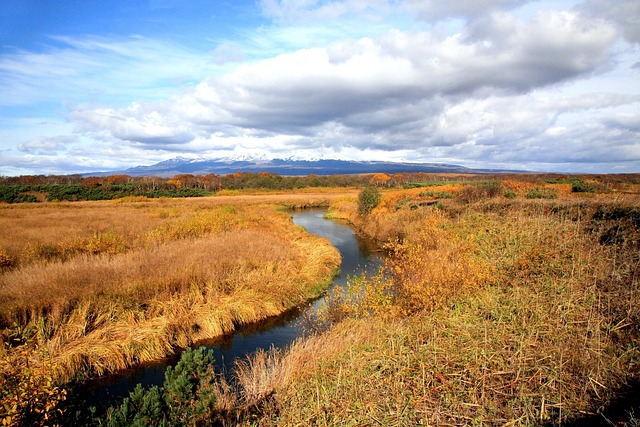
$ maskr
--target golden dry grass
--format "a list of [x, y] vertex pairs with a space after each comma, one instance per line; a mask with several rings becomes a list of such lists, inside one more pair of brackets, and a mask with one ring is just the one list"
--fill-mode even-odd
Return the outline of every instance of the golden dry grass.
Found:
[[[615, 396], [616, 389], [626, 382], [639, 379], [640, 308], [635, 302], [639, 289], [640, 208], [636, 196], [591, 195], [565, 195], [556, 200], [495, 199], [462, 205], [448, 200], [443, 211], [434, 208], [375, 211], [366, 218], [357, 216], [357, 202], [342, 199], [333, 204], [334, 214], [348, 218], [362, 230], [371, 230], [380, 238], [400, 239], [401, 255], [390, 259], [386, 275], [358, 281], [340, 301], [348, 307], [328, 313], [336, 316], [331, 330], [293, 345], [289, 350], [256, 355], [240, 368], [240, 404], [261, 401], [262, 411], [251, 423], [264, 426], [331, 425], [502, 425], [521, 426], [559, 424], [595, 412]], [[453, 292], [441, 283], [467, 281], [464, 292]], [[429, 286], [432, 274], [438, 280]]]
[[334, 200], [347, 194], [357, 194], [357, 189], [305, 189], [300, 191], [281, 192], [269, 191], [237, 192], [233, 195], [180, 199], [160, 199], [128, 198], [111, 201], [79, 202], [52, 202], [33, 204], [0, 204], [0, 253], [12, 258], [16, 263], [21, 264], [48, 259], [57, 253], [80, 251], [89, 245], [99, 236], [116, 236], [129, 247], [139, 244], [140, 239], [154, 229], [187, 220], [199, 211], [231, 205], [243, 206], [274, 205], [290, 208], [301, 208], [315, 206], [327, 206]]
[[[5, 269], [0, 276], [0, 319], [3, 329], [3, 354], [8, 358], [14, 345], [25, 343], [45, 349], [56, 378], [61, 381], [83, 375], [98, 375], [165, 356], [196, 341], [228, 333], [239, 326], [279, 314], [315, 296], [332, 279], [340, 257], [327, 241], [310, 235], [292, 223], [287, 213], [277, 211], [277, 206], [300, 206], [327, 205], [336, 193], [317, 191], [285, 194], [246, 195], [177, 200], [172, 199], [49, 204], [1, 208], [0, 213], [20, 241], [14, 245], [6, 227], [0, 239], [6, 253], [15, 253], [17, 267]], [[30, 249], [43, 246], [55, 248], [49, 252], [29, 253]], [[29, 359], [36, 364], [42, 353], [34, 351]], [[41, 230], [38, 235], [22, 228]]]
[[[349, 220], [360, 232], [390, 244], [392, 254], [384, 272], [372, 278], [354, 278], [347, 292], [337, 295], [328, 313], [328, 331], [294, 343], [290, 349], [260, 352], [237, 364], [237, 384], [220, 383], [217, 392], [219, 410], [229, 415], [228, 424], [273, 425], [548, 425], [576, 419], [605, 405], [622, 383], [639, 378], [640, 308], [635, 302], [640, 288], [640, 201], [634, 184], [614, 193], [569, 194], [567, 184], [548, 184], [559, 194], [556, 200], [526, 200], [527, 190], [542, 186], [534, 179], [513, 187], [517, 198], [494, 197], [475, 201], [447, 199], [436, 205], [421, 203], [435, 198], [416, 190], [384, 190], [381, 204], [365, 217], [358, 214], [357, 193], [256, 194], [184, 201], [159, 216], [168, 221], [146, 228], [120, 251], [76, 251], [74, 256], [31, 261], [1, 276], [30, 283], [33, 304], [19, 304], [20, 287], [6, 286], [1, 300], [21, 320], [54, 313], [62, 327], [36, 326], [35, 331], [46, 336], [58, 369], [90, 369], [100, 373], [166, 352], [197, 337], [255, 317], [287, 304], [289, 298], [273, 299], [273, 293], [309, 296], [297, 284], [331, 272], [331, 262], [308, 263], [312, 259], [331, 259], [329, 246], [316, 253], [317, 244], [269, 206], [332, 205], [332, 215]], [[85, 293], [86, 283], [57, 290], [73, 303], [58, 311], [47, 308], [47, 298], [38, 299], [37, 271], [43, 271], [39, 284], [64, 264], [81, 270], [84, 261], [100, 265], [93, 290]], [[99, 278], [110, 275], [120, 280], [114, 287]], [[251, 256], [274, 247], [281, 248], [266, 256]], [[82, 247], [98, 244], [89, 233]], [[122, 266], [133, 266], [146, 272], [140, 276]], [[146, 262], [165, 272], [156, 276]], [[215, 257], [218, 267], [201, 265]], [[295, 278], [285, 285], [279, 280], [283, 275]], [[107, 248], [120, 240], [105, 238]], [[464, 183], [446, 192], [463, 191]]]

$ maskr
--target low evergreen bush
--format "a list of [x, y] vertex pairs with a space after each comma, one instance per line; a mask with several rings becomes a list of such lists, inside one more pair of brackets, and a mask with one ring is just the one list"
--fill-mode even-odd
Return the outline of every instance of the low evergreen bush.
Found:
[[165, 371], [165, 379], [162, 387], [154, 386], [146, 390], [139, 384], [119, 406], [108, 410], [104, 423], [99, 423], [108, 427], [177, 426], [189, 426], [196, 425], [214, 412], [216, 400], [214, 391], [215, 383], [215, 374], [213, 370], [214, 359], [210, 351], [204, 347], [196, 349], [188, 349], [183, 352], [179, 362], [174, 368], [170, 367]]

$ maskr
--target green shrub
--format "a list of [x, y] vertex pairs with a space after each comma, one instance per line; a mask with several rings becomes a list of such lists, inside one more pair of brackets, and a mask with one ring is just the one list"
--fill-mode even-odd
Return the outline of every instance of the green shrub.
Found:
[[381, 199], [381, 195], [379, 191], [376, 187], [366, 187], [359, 193], [358, 202], [358, 210], [359, 214], [364, 216], [368, 214], [379, 204]]
[[570, 180], [572, 185], [572, 192], [595, 192], [596, 189], [594, 185], [585, 182], [578, 178], [574, 178]]
[[35, 195], [26, 193], [22, 193], [17, 195], [15, 202], [18, 203], [31, 202], [29, 203], [39, 202], [39, 201]]
[[395, 206], [395, 209], [398, 210], [400, 209], [411, 202], [412, 202], [412, 198], [411, 197], [407, 197], [398, 201]]
[[9, 203], [15, 203], [15, 202], [18, 192], [17, 188], [14, 186], [0, 186], [0, 201], [3, 201]]
[[438, 191], [440, 192], [432, 191], [427, 191], [419, 193], [420, 197], [434, 197], [440, 199], [447, 199], [454, 198], [454, 196], [452, 193], [445, 191]]
[[192, 425], [193, 421], [199, 419], [205, 415], [214, 411], [216, 401], [214, 392], [215, 378], [213, 367], [214, 359], [211, 353], [204, 346], [196, 350], [189, 349], [182, 354], [180, 360], [174, 368], [170, 367], [165, 371], [164, 392], [164, 398], [169, 411], [169, 420], [171, 425]]
[[39, 201], [35, 195], [26, 193], [24, 192], [32, 190], [29, 187], [25, 186], [0, 186], [0, 200], [9, 203], [38, 202]]
[[109, 408], [103, 424], [110, 427], [141, 426], [191, 426], [208, 419], [215, 409], [216, 397], [214, 392], [215, 384], [215, 374], [213, 370], [214, 359], [210, 351], [203, 347], [196, 349], [188, 349], [183, 352], [179, 362], [174, 368], [170, 367], [165, 371], [165, 380], [162, 387], [155, 386], [145, 390], [139, 383], [131, 394], [116, 408]]
[[569, 177], [564, 179], [556, 178], [550, 178], [543, 180], [547, 183], [554, 184], [572, 184], [572, 192], [596, 192], [596, 187], [592, 184], [586, 183], [581, 179], [577, 177]]
[[106, 425], [112, 427], [122, 427], [164, 426], [168, 425], [165, 416], [165, 412], [166, 408], [163, 401], [161, 390], [156, 386], [146, 390], [138, 383], [134, 390], [130, 393], [129, 397], [125, 398], [120, 406], [114, 410], [110, 408], [107, 415]]
[[61, 253], [57, 245], [47, 243], [38, 245], [31, 247], [30, 249], [32, 256], [36, 259], [51, 261], [52, 260], [59, 257]]

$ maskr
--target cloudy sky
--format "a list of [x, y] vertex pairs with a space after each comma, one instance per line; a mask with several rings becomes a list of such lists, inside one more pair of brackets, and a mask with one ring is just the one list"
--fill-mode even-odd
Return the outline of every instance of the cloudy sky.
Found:
[[121, 0], [1, 0], [0, 5], [0, 175], [84, 173], [147, 165], [180, 156], [189, 158], [243, 156], [319, 158], [451, 163], [465, 166], [566, 172], [615, 173], [640, 172], [640, 2], [636, 0], [533, 1], [519, 0]]

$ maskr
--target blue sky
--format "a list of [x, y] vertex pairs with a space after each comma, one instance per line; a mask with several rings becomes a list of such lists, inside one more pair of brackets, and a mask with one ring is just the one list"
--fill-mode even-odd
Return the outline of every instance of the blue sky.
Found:
[[68, 0], [2, 0], [0, 10], [0, 175], [87, 173], [147, 165], [176, 157], [213, 158], [242, 156], [355, 159], [453, 163], [473, 167], [596, 173], [640, 172], [640, 3], [635, 0], [534, 1], [518, 0], [472, 0], [449, 2], [430, 0], [295, 0], [227, 1], [130, 0], [126, 1]]

